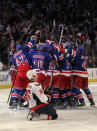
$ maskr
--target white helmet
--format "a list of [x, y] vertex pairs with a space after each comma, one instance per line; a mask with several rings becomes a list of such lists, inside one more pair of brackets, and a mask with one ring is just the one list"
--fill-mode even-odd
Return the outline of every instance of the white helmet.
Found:
[[33, 76], [36, 76], [36, 70], [32, 69], [34, 70], [29, 70], [27, 73], [27, 77], [29, 80], [33, 79]]

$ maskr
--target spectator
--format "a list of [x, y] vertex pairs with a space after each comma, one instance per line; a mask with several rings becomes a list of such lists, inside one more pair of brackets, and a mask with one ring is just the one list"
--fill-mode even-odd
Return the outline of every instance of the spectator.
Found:
[[[58, 0], [48, 0], [50, 1], [44, 0], [43, 1], [37, 0], [39, 1], [31, 0], [23, 0], [20, 4], [20, 1], [18, 0], [17, 1], [13, 0], [4, 0], [0, 2], [0, 47], [3, 53], [8, 44], [10, 47], [10, 40], [14, 40], [15, 43], [19, 43], [18, 42], [25, 31], [28, 27], [31, 21], [32, 23], [32, 28], [31, 26], [32, 33], [41, 28], [41, 41], [44, 42], [46, 38], [48, 38], [52, 31], [53, 26], [53, 21], [55, 21], [56, 29], [56, 39], [59, 41], [60, 32], [59, 32], [58, 28], [60, 24], [63, 24], [65, 28], [64, 29], [64, 34], [63, 34], [65, 38], [64, 41], [71, 45], [74, 43], [78, 43], [86, 47], [86, 52], [87, 50], [88, 55], [93, 55], [89, 49], [90, 48], [96, 46], [96, 41], [97, 19], [97, 7], [96, 9], [97, 1], [95, 0], [82, 0], [84, 1], [78, 0], [62, 0], [62, 3]], [[28, 31], [22, 42], [22, 44], [24, 44], [29, 34]], [[1, 53], [0, 56], [1, 58]]]
[[1, 61], [0, 59], [0, 70], [2, 70], [3, 66], [2, 62]]

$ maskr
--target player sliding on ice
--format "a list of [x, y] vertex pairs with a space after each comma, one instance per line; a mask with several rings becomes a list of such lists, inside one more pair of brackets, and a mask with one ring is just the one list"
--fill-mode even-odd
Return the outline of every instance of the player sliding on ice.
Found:
[[42, 119], [51, 120], [49, 119], [53, 120], [57, 119], [58, 115], [57, 115], [56, 111], [52, 105], [48, 103], [48, 97], [45, 95], [41, 85], [37, 82], [37, 78], [38, 79], [36, 70], [32, 69], [34, 70], [30, 70], [27, 72], [27, 76], [30, 81], [30, 82], [27, 87], [26, 89], [28, 104], [29, 102], [29, 112], [27, 118], [28, 120], [32, 120], [33, 118], [37, 118]]

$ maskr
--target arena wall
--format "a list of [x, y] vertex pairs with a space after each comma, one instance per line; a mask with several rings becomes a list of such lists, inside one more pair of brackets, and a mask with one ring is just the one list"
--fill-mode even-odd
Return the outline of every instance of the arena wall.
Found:
[[5, 71], [0, 71], [0, 88], [10, 88], [11, 87], [11, 83], [10, 76], [7, 77], [7, 76], [9, 72], [9, 70]]
[[[11, 85], [11, 81], [9, 76], [7, 77], [9, 70], [5, 71], [0, 71], [0, 88], [9, 88], [13, 85]], [[97, 68], [88, 68], [88, 79], [89, 77], [88, 81], [91, 82], [97, 82]]]

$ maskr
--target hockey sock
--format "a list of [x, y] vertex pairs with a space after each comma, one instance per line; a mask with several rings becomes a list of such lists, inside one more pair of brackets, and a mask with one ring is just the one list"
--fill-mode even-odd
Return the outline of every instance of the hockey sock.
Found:
[[82, 94], [80, 90], [76, 88], [74, 88], [72, 89], [73, 93], [75, 93], [80, 103], [84, 102], [84, 99]]
[[52, 104], [56, 104], [57, 102], [58, 100], [59, 102], [59, 93], [58, 88], [53, 87], [52, 99], [51, 102]]
[[62, 102], [66, 101], [66, 98], [67, 96], [64, 90], [60, 90], [60, 95]]
[[66, 89], [65, 91], [68, 97], [69, 97], [73, 96], [72, 91], [70, 89]]
[[83, 89], [83, 90], [85, 93], [88, 99], [93, 97], [92, 96], [92, 95], [89, 89], [90, 88], [85, 88], [87, 89]]
[[95, 105], [95, 103], [93, 99], [92, 95], [89, 89], [90, 88], [85, 88], [87, 89], [83, 89], [83, 90], [85, 93], [89, 101], [91, 106], [94, 105]]

